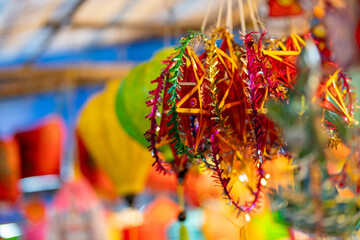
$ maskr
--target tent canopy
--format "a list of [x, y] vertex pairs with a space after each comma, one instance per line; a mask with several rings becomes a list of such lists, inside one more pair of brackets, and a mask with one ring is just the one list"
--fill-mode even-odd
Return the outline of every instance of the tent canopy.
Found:
[[[217, 20], [221, 3], [224, 2], [221, 21], [225, 24], [227, 1], [209, 0], [26, 0], [0, 0], [0, 98], [16, 95], [56, 89], [62, 87], [102, 82], [114, 77], [123, 77], [132, 65], [137, 62], [149, 59], [156, 50], [165, 46], [174, 45], [189, 29], [200, 30], [204, 16], [208, 13], [207, 29], [211, 29]], [[239, 14], [238, 1], [233, 0], [231, 8], [234, 25], [239, 25]], [[244, 6], [245, 17], [248, 17], [247, 5]]]
[[[49, 58], [64, 52], [77, 52], [81, 50], [103, 46], [118, 45], [128, 47], [129, 43], [133, 43], [139, 40], [161, 38], [167, 45], [171, 36], [182, 34], [189, 29], [200, 29], [202, 21], [212, 1], [209, 12], [209, 24], [215, 22], [218, 14], [221, 1], [197, 0], [30, 0], [26, 1], [18, 0], [0, 0], [0, 66], [5, 66], [10, 63], [15, 64], [34, 61], [41, 57]], [[237, 11], [237, 1], [233, 1], [233, 8]], [[225, 7], [223, 15], [225, 19]]]

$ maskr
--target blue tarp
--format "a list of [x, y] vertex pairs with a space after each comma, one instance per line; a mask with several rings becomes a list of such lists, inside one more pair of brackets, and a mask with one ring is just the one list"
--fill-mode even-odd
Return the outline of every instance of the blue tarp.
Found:
[[80, 87], [71, 91], [54, 91], [24, 96], [19, 96], [0, 100], [0, 140], [9, 137], [14, 133], [28, 128], [35, 124], [40, 120], [47, 117], [49, 115], [54, 114], [61, 115], [64, 119], [68, 126], [74, 123], [79, 111], [89, 96], [103, 88], [102, 84], [93, 86]]

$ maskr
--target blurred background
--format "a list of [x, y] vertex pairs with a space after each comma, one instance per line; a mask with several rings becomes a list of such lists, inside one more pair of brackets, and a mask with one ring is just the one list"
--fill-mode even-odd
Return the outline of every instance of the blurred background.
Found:
[[[158, 175], [151, 167], [153, 161], [142, 138], [147, 127], [141, 127], [146, 113], [146, 93], [153, 88], [148, 83], [160, 73], [162, 66], [160, 61], [166, 59], [171, 50], [189, 30], [212, 30], [217, 23], [230, 23], [236, 38], [240, 39], [240, 27], [239, 0], [210, 0], [0, 0], [0, 239], [27, 239], [32, 240], [51, 239], [179, 239], [179, 233], [176, 177]], [[332, 39], [330, 47], [337, 46], [333, 56], [340, 65], [349, 70], [354, 79], [359, 77], [358, 65], [359, 53], [357, 42], [360, 38], [358, 1], [272, 0], [244, 1], [244, 15], [248, 32], [256, 30], [252, 14], [256, 15], [256, 22], [278, 36], [283, 36], [293, 32], [303, 34], [313, 30], [323, 39]], [[185, 184], [186, 202], [190, 210], [185, 224], [188, 228], [190, 239], [238, 239], [241, 224], [236, 222], [228, 209], [219, 202], [222, 191], [213, 186], [211, 177], [195, 169], [189, 173]], [[259, 214], [263, 217], [254, 219], [248, 231], [248, 239], [296, 239], [311, 239], [274, 222], [269, 211], [265, 209]], [[252, 238], [252, 232], [259, 231], [256, 226], [265, 226], [256, 238]]]

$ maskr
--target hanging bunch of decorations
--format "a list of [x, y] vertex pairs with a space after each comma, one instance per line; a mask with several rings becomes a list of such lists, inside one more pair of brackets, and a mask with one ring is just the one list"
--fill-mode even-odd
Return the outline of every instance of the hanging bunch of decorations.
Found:
[[[321, 67], [320, 56], [314, 44], [311, 46], [307, 46], [300, 61], [302, 65], [298, 81], [295, 87], [290, 93], [290, 103], [273, 103], [269, 104], [270, 115], [282, 128], [291, 152], [294, 157], [294, 162], [297, 166], [295, 173], [295, 188], [282, 188], [272, 194], [272, 205], [277, 214], [278, 220], [285, 224], [313, 233], [318, 237], [329, 236], [347, 236], [358, 229], [360, 221], [359, 210], [356, 197], [359, 191], [359, 172], [356, 147], [353, 154], [348, 155], [342, 170], [338, 173], [334, 174], [325, 151], [330, 151], [331, 157], [335, 159], [336, 163], [342, 161], [341, 157], [335, 152], [337, 148], [347, 148], [346, 145], [353, 147], [349, 143], [351, 132], [355, 132], [353, 127], [359, 123], [353, 118], [353, 98], [347, 77], [338, 70], [327, 79], [322, 78], [320, 71]], [[317, 96], [317, 104], [313, 104], [313, 96]], [[348, 187], [347, 192], [343, 192], [344, 187]], [[348, 172], [350, 165], [353, 173]], [[318, 127], [322, 123], [323, 131]], [[307, 107], [302, 109], [301, 104]]]
[[[242, 44], [237, 43], [225, 27], [219, 27], [212, 31], [209, 37], [200, 32], [192, 32], [180, 40], [180, 46], [174, 48], [177, 52], [164, 61], [165, 66], [159, 77], [152, 81], [156, 86], [146, 103], [151, 109], [151, 113], [147, 116], [152, 126], [144, 135], [150, 144], [149, 148], [155, 160], [154, 166], [161, 174], [176, 174], [181, 187], [185, 172], [193, 165], [198, 165], [211, 172], [217, 184], [222, 187], [224, 196], [232, 206], [249, 221], [251, 212], [256, 210], [261, 204], [267, 183], [269, 176], [263, 168], [263, 164], [278, 158], [289, 159], [299, 159], [306, 153], [316, 155], [314, 158], [325, 164], [326, 160], [322, 154], [325, 147], [336, 148], [341, 144], [346, 144], [345, 130], [358, 124], [354, 117], [354, 101], [349, 80], [344, 73], [333, 64], [328, 69], [330, 76], [303, 76], [308, 69], [296, 63], [304, 59], [309, 63], [317, 57], [318, 45], [314, 47], [311, 35], [300, 36], [293, 34], [284, 39], [271, 39], [267, 33], [254, 32], [242, 35]], [[325, 172], [327, 168], [321, 165], [310, 170], [316, 175], [305, 173], [306, 179], [310, 182], [325, 183], [325, 175], [319, 177], [317, 171]], [[159, 148], [166, 145], [170, 146], [174, 157], [172, 161], [166, 161], [159, 156]], [[239, 182], [250, 192], [237, 198], [233, 192], [233, 186]], [[282, 195], [275, 203], [290, 201], [286, 196], [273, 191], [274, 199]], [[305, 145], [297, 144], [297, 135], [309, 132], [303, 139]], [[322, 198], [309, 194], [309, 200], [321, 204]], [[288, 205], [280, 204], [287, 222]], [[344, 208], [350, 207], [353, 214], [358, 211], [355, 206], [344, 204]], [[338, 229], [336, 233], [353, 230], [353, 227]], [[308, 54], [303, 48], [312, 50], [315, 55]], [[321, 64], [314, 64], [313, 68], [322, 69]], [[324, 185], [319, 185], [316, 191], [323, 191]], [[183, 211], [179, 216], [180, 221], [185, 216]], [[295, 184], [305, 186], [296, 179]], [[300, 216], [294, 212], [291, 212], [290, 216]], [[337, 195], [337, 191], [332, 191], [332, 197]], [[297, 197], [293, 199], [308, 204]], [[303, 194], [308, 194], [305, 190], [300, 188]], [[290, 127], [291, 131], [287, 131], [286, 127]], [[277, 108], [275, 102], [282, 108]], [[335, 210], [329, 206], [329, 211]], [[307, 48], [307, 41], [311, 46]], [[321, 141], [317, 140], [321, 134]], [[313, 216], [309, 211], [308, 216]]]

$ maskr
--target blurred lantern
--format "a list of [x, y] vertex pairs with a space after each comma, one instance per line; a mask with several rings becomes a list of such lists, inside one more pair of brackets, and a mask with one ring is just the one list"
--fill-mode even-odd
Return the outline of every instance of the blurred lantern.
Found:
[[83, 179], [79, 179], [74, 181], [65, 183], [55, 196], [53, 201], [52, 214], [50, 220], [50, 228], [48, 232], [48, 239], [57, 240], [57, 239], [66, 240], [86, 240], [90, 239], [99, 240], [106, 239], [106, 235], [105, 216], [99, 200], [88, 182]]
[[239, 239], [239, 234], [241, 239], [251, 239], [272, 240], [289, 239], [289, 228], [275, 222], [269, 209], [268, 204], [264, 204], [261, 208], [256, 210], [256, 213], [253, 213], [251, 217], [248, 215], [241, 219], [236, 216], [232, 210], [231, 205], [226, 206], [219, 200], [205, 206], [205, 220], [203, 230], [207, 240], [224, 239], [222, 240]]
[[150, 109], [144, 104], [148, 99], [148, 92], [153, 89], [151, 82], [153, 80], [160, 74], [165, 65], [161, 61], [165, 60], [174, 50], [172, 49], [164, 49], [159, 52], [148, 62], [140, 64], [133, 68], [123, 80], [117, 93], [116, 100], [116, 114], [124, 130], [135, 140], [145, 147], [149, 145], [144, 136], [144, 134], [150, 127], [149, 121], [144, 121], [144, 118], [150, 113]]
[[[211, 240], [215, 240], [220, 239], [224, 240], [239, 239], [239, 225], [241, 228], [243, 224], [243, 220], [237, 219], [232, 215], [235, 215], [228, 211], [229, 207], [225, 206], [222, 201], [219, 199], [213, 202], [206, 205], [204, 209], [204, 218], [203, 231], [206, 239]], [[236, 225], [233, 221], [235, 221]]]
[[[96, 164], [108, 175], [115, 185], [117, 193], [122, 196], [132, 196], [135, 195], [143, 190], [148, 173], [151, 166], [152, 159], [150, 153], [127, 134], [120, 124], [116, 116], [115, 109], [115, 98], [119, 85], [119, 81], [110, 81], [103, 93], [98, 94], [92, 98], [84, 109], [80, 117], [78, 127], [78, 132], [86, 148]], [[130, 197], [128, 201], [132, 201]]]
[[82, 174], [90, 183], [94, 188], [99, 195], [104, 198], [110, 200], [115, 200], [117, 195], [114, 183], [112, 181], [106, 173], [95, 163], [93, 158], [91, 157], [78, 133], [76, 133], [77, 150], [78, 156], [78, 161], [76, 167], [76, 169], [80, 170]]
[[19, 143], [22, 167], [21, 177], [23, 178], [28, 177], [54, 174], [58, 175], [60, 168], [60, 161], [62, 154], [65, 133], [63, 120], [55, 115], [40, 124], [34, 129], [22, 132], [16, 134], [15, 137]]
[[[212, 198], [218, 198], [221, 194], [221, 189], [214, 185], [214, 178], [211, 177], [211, 174], [207, 174], [206, 172], [200, 173], [200, 171], [195, 168], [191, 168], [187, 173], [185, 177], [184, 186], [184, 191], [186, 200], [188, 205], [196, 206], [200, 206], [203, 202]], [[177, 178], [175, 174], [169, 175], [170, 174], [165, 175], [157, 173], [155, 169], [156, 168], [152, 168], [148, 177], [146, 185], [148, 189], [156, 194], [163, 193], [176, 193], [177, 189]]]
[[[287, 36], [294, 33], [301, 35], [308, 32], [309, 28], [309, 23], [308, 14], [305, 13], [307, 9], [303, 9], [303, 4], [299, 4], [300, 0], [267, 0], [268, 4], [268, 15], [263, 17], [266, 22], [267, 27], [272, 36], [282, 37]], [[261, 12], [266, 13], [266, 7], [259, 5], [259, 9], [265, 9]]]
[[191, 168], [186, 175], [184, 187], [186, 199], [188, 200], [188, 204], [194, 206], [202, 206], [205, 202], [214, 199], [212, 198], [217, 198], [221, 197], [222, 193], [222, 189], [214, 184], [214, 179], [209, 172], [205, 172], [201, 173], [195, 168]]
[[269, 9], [269, 16], [274, 17], [281, 17], [288, 16], [299, 15], [303, 12], [300, 5], [297, 0], [270, 0], [268, 1]]
[[15, 202], [19, 196], [20, 192], [18, 186], [18, 181], [20, 177], [20, 159], [18, 145], [15, 139], [11, 139], [11, 140], [0, 142], [0, 201]]
[[178, 204], [176, 203], [166, 196], [161, 195], [158, 197], [146, 207], [146, 209], [144, 213], [144, 224], [154, 223], [163, 226], [165, 226], [173, 221], [176, 221], [177, 219], [178, 212], [179, 208]]
[[168, 175], [159, 174], [156, 170], [155, 168], [151, 168], [149, 175], [147, 179], [146, 186], [151, 192], [157, 193], [161, 193], [176, 192], [177, 180], [177, 179], [176, 175], [172, 175], [166, 174]]
[[130, 240], [134, 239], [143, 240], [166, 240], [166, 231], [169, 225], [177, 220], [177, 217], [179, 209], [178, 204], [173, 201], [167, 197], [161, 195], [146, 206], [143, 215], [143, 221], [140, 226], [126, 227], [123, 232], [123, 239], [125, 240], [129, 239]]

